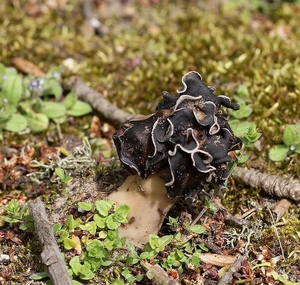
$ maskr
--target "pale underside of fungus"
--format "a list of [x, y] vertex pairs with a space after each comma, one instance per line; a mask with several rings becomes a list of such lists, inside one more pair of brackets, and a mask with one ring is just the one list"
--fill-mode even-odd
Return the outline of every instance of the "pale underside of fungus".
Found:
[[[196, 197], [207, 184], [223, 185], [228, 175], [228, 163], [233, 160], [228, 153], [241, 148], [241, 142], [240, 138], [235, 137], [221, 109], [222, 106], [235, 110], [239, 110], [239, 105], [233, 102], [227, 97], [222, 95], [214, 96], [215, 88], [205, 85], [200, 74], [193, 70], [182, 77], [183, 87], [178, 92], [180, 96], [175, 96], [167, 92], [163, 92], [163, 100], [157, 105], [156, 113], [148, 116], [138, 116], [124, 123], [122, 127], [116, 131], [113, 138], [118, 152], [119, 158], [125, 167], [136, 176], [129, 177], [119, 189], [108, 196], [109, 199], [114, 200], [118, 203], [128, 204], [131, 208], [130, 217], [132, 223], [120, 228], [119, 235], [127, 237], [129, 241], [140, 247], [147, 241], [149, 233], [157, 233], [163, 221], [163, 217], [174, 203], [178, 197]], [[149, 219], [153, 214], [159, 218], [154, 221]], [[150, 186], [143, 186], [148, 179], [150, 179]]]

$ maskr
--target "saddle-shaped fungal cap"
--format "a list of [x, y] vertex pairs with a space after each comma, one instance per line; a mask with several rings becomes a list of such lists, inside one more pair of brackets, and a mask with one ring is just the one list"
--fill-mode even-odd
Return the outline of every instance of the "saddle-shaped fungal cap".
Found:
[[180, 196], [191, 196], [203, 189], [205, 185], [211, 182], [217, 185], [222, 185], [228, 176], [228, 163], [233, 159], [227, 154], [231, 151], [241, 149], [241, 138], [235, 137], [226, 119], [222, 114], [221, 107], [227, 107], [235, 110], [239, 110], [239, 105], [232, 102], [227, 96], [214, 96], [215, 88], [207, 86], [202, 82], [202, 78], [199, 73], [192, 71], [183, 76], [182, 80], [183, 86], [178, 92], [180, 96], [175, 96], [167, 92], [163, 92], [163, 100], [157, 106], [156, 113], [149, 116], [138, 116], [124, 123], [120, 129], [116, 131], [113, 137], [117, 150], [120, 159], [127, 169], [137, 172], [142, 178], [146, 178], [151, 174], [157, 173], [164, 181], [170, 199]]

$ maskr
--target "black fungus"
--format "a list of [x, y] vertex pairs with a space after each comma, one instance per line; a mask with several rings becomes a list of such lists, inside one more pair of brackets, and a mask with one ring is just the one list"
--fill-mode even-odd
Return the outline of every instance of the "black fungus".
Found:
[[167, 92], [163, 92], [163, 100], [157, 105], [155, 114], [148, 116], [138, 116], [128, 121], [114, 134], [113, 138], [121, 161], [127, 169], [137, 172], [142, 178], [147, 178], [150, 174], [157, 173], [165, 182], [169, 198], [181, 196], [190, 196], [203, 189], [205, 185], [212, 182], [217, 185], [223, 185], [228, 175], [228, 164], [232, 159], [228, 152], [241, 148], [241, 139], [235, 136], [221, 110], [221, 106], [239, 110], [239, 105], [232, 102], [227, 96], [214, 96], [215, 88], [205, 85], [200, 74], [192, 71], [182, 77], [183, 88], [177, 91], [181, 96], [175, 96]]

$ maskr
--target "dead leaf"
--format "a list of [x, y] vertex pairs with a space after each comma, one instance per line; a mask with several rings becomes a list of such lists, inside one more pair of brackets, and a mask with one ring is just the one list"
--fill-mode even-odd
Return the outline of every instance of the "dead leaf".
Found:
[[24, 73], [31, 75], [40, 77], [45, 75], [45, 73], [38, 67], [34, 64], [20, 57], [18, 57], [13, 59], [13, 64], [16, 68]]
[[286, 199], [281, 199], [275, 206], [273, 210], [273, 211], [276, 215], [276, 222], [280, 221], [281, 219], [289, 208], [292, 205], [290, 201]]
[[76, 246], [75, 248], [77, 255], [80, 255], [82, 253], [82, 249], [80, 241], [81, 240], [77, 237], [79, 236], [72, 235], [71, 239], [75, 242]]
[[215, 254], [207, 253], [199, 253], [198, 257], [199, 256], [202, 262], [216, 266], [221, 267], [228, 266], [232, 264], [236, 261], [237, 257], [236, 256], [226, 255]]

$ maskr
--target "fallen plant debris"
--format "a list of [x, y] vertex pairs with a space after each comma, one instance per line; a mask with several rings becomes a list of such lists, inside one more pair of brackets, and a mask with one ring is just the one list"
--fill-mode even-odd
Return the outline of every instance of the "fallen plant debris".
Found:
[[290, 201], [284, 198], [285, 199], [281, 199], [275, 206], [272, 211], [276, 214], [276, 222], [280, 221], [281, 219], [285, 214], [291, 206], [293, 204]]
[[289, 198], [295, 201], [300, 201], [300, 183], [296, 180], [283, 178], [278, 175], [273, 175], [266, 173], [262, 173], [257, 170], [253, 169], [248, 169], [239, 167], [235, 167], [234, 172], [233, 170], [232, 176], [236, 179], [254, 188], [263, 190], [272, 196]]
[[108, 121], [120, 124], [124, 122], [133, 116], [133, 115], [122, 110], [116, 107], [103, 97], [103, 95], [89, 87], [87, 85], [83, 80], [78, 77], [72, 77], [65, 83], [67, 88], [70, 88], [76, 95], [77, 93], [78, 98], [83, 100], [88, 103]]
[[146, 261], [142, 261], [141, 264], [147, 271], [147, 273], [146, 273], [148, 278], [153, 281], [153, 284], [158, 285], [162, 284], [167, 285], [178, 285], [180, 284], [171, 277], [157, 264], [153, 265], [149, 263]]
[[[263, 136], [250, 148], [230, 156], [249, 158], [246, 168], [299, 180], [299, 155], [294, 142], [286, 144], [283, 140], [283, 131], [290, 125], [299, 127], [299, 25], [300, 5], [294, 1], [242, 1], [190, 1], [188, 6], [185, 1], [93, 1], [95, 16], [109, 32], [101, 37], [94, 36], [95, 32], [82, 32], [81, 25], [85, 21], [79, 1], [50, 0], [43, 3], [39, 1], [5, 1], [0, 4], [0, 23], [3, 30], [0, 39], [1, 50], [0, 61], [10, 67], [15, 57], [25, 58], [46, 73], [53, 66], [63, 65], [65, 69], [61, 76], [67, 79], [75, 74], [114, 105], [128, 111], [128, 120], [136, 113], [146, 114], [152, 113], [159, 100], [160, 89], [175, 92], [175, 86], [180, 86], [181, 74], [195, 69], [206, 75], [206, 82], [217, 87], [218, 94], [229, 94], [234, 101], [240, 100], [241, 112], [229, 112], [226, 116], [235, 135], [242, 137], [252, 123]], [[72, 268], [77, 274], [72, 277], [83, 284], [120, 285], [125, 283], [149, 285], [153, 282], [145, 276], [145, 271], [140, 265], [140, 252], [118, 248], [113, 252], [129, 259], [121, 259], [112, 266], [102, 266], [89, 281], [81, 279], [91, 276], [91, 271], [84, 264], [83, 257], [104, 249], [94, 239], [105, 241], [105, 229], [96, 228], [96, 235], [92, 234], [94, 211], [78, 211], [77, 201], [92, 203], [98, 199], [102, 190], [110, 191], [117, 188], [128, 174], [112, 159], [116, 154], [111, 142], [113, 130], [103, 140], [106, 117], [90, 126], [90, 116], [75, 118], [68, 116], [66, 121], [57, 127], [51, 122], [48, 129], [39, 134], [25, 132], [15, 133], [3, 130], [2, 147], [15, 149], [18, 157], [19, 150], [26, 145], [35, 150], [32, 158], [48, 166], [47, 151], [61, 149], [61, 159], [68, 155], [62, 146], [66, 133], [73, 133], [80, 142], [85, 135], [91, 145], [93, 158], [100, 164], [96, 184], [93, 180], [93, 171], [89, 170], [83, 176], [56, 171], [50, 179], [60, 177], [52, 182], [46, 177], [40, 185], [29, 186], [28, 179], [12, 180], [9, 172], [5, 173], [6, 183], [0, 185], [0, 224], [4, 233], [11, 232], [23, 242], [21, 246], [9, 239], [2, 240], [0, 252], [10, 256], [11, 264], [0, 266], [0, 284], [50, 284], [40, 258], [40, 248], [32, 230], [19, 228], [26, 221], [21, 219], [16, 223], [3, 222], [2, 216], [7, 214], [4, 208], [15, 198], [22, 208], [31, 199], [39, 196], [45, 203], [50, 220], [61, 224], [61, 234], [66, 230], [70, 238], [58, 244], [70, 271], [69, 261], [74, 257], [80, 258], [72, 260]], [[152, 260], [145, 259], [152, 265], [158, 264], [171, 277], [183, 285], [198, 284], [216, 284], [228, 267], [218, 267], [199, 261], [199, 251], [229, 256], [240, 256], [248, 252], [248, 258], [234, 274], [232, 283], [286, 285], [300, 283], [299, 250], [299, 202], [289, 198], [291, 205], [286, 211], [286, 215], [278, 223], [272, 210], [278, 198], [231, 178], [223, 191], [222, 207], [215, 207], [214, 193], [205, 188], [201, 195], [202, 199], [189, 200], [179, 199], [168, 215], [175, 218], [171, 221], [166, 219], [157, 237], [151, 237], [151, 245], [146, 255], [158, 251], [167, 241], [163, 237], [173, 235], [174, 239]], [[68, 227], [80, 218], [82, 228]], [[269, 156], [269, 150], [277, 145], [276, 156]], [[36, 170], [29, 164], [26, 168], [26, 174]], [[197, 219], [199, 212], [203, 212], [194, 227], [190, 224]], [[17, 164], [13, 167], [24, 169], [24, 165]], [[115, 120], [115, 128], [123, 123]], [[76, 245], [79, 239], [82, 254]], [[55, 233], [57, 239], [63, 238], [59, 233]], [[64, 246], [76, 246], [67, 250]], [[68, 93], [64, 90], [62, 99]], [[190, 227], [197, 232], [189, 232]], [[27, 74], [25, 69], [17, 68]], [[86, 247], [90, 240], [92, 246]], [[202, 224], [206, 230], [199, 228]]]
[[222, 276], [218, 283], [218, 285], [225, 285], [232, 284], [233, 278], [233, 274], [238, 271], [242, 267], [242, 263], [248, 259], [248, 257], [247, 255], [243, 255], [243, 256], [238, 257], [235, 261], [230, 267], [228, 271]]
[[41, 254], [42, 259], [44, 263], [47, 267], [49, 271], [50, 277], [54, 285], [64, 284], [65, 285], [72, 285], [72, 282], [67, 272], [65, 263], [62, 257], [62, 255], [57, 245], [57, 242], [54, 236], [53, 229], [52, 225], [48, 219], [45, 208], [44, 204], [40, 200], [36, 200], [29, 203], [29, 205], [33, 218], [35, 230], [40, 242], [43, 246], [43, 250]]

